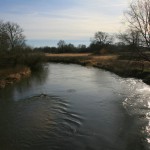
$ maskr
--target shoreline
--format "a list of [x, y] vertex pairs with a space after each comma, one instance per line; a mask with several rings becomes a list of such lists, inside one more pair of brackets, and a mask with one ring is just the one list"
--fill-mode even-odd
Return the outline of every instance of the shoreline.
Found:
[[[118, 75], [122, 77], [128, 78], [129, 77], [140, 79], [145, 83], [149, 85], [150, 85], [150, 62], [144, 62], [144, 71], [143, 68], [143, 63], [139, 61], [131, 60], [124, 60], [119, 58], [119, 55], [110, 54], [102, 55], [94, 55], [90, 53], [66, 53], [64, 54], [45, 54], [46, 62], [64, 63], [69, 64], [78, 64], [84, 66], [90, 66], [109, 71]], [[30, 67], [24, 66], [18, 66], [14, 68], [10, 68], [2, 69], [0, 71], [0, 89], [13, 84], [19, 81], [23, 78], [28, 77], [31, 75], [32, 70]]]
[[122, 77], [127, 77], [125, 78], [131, 77], [135, 78], [140, 79], [145, 83], [149, 85], [150, 85], [150, 62], [146, 62], [146, 60], [144, 63], [140, 61], [126, 60], [119, 59], [119, 55], [103, 55], [79, 54], [76, 55], [72, 54], [62, 54], [64, 55], [58, 54], [46, 54], [47, 60], [48, 62], [65, 63], [70, 64], [68, 63], [78, 64], [84, 66], [90, 66], [109, 71], [114, 73]]
[[29, 67], [23, 66], [20, 66], [16, 67], [14, 69], [10, 68], [0, 70], [0, 89], [4, 88], [9, 85], [11, 85], [19, 81], [23, 78], [27, 77], [31, 75], [31, 69]]

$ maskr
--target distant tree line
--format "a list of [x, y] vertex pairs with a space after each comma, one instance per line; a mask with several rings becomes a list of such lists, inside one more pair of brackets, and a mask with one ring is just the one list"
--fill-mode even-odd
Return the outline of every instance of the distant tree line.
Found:
[[[100, 31], [96, 32], [91, 40], [91, 42], [89, 46], [87, 46], [83, 44], [79, 44], [78, 46], [74, 46], [73, 44], [69, 43], [67, 43], [63, 40], [58, 41], [57, 46], [58, 47], [51, 47], [45, 46], [47, 47], [33, 48], [34, 52], [54, 53], [85, 53], [90, 52], [96, 54], [101, 54], [117, 52], [126, 51], [130, 51], [135, 49], [140, 46], [142, 46], [141, 41], [141, 36], [140, 32], [134, 31], [132, 29], [128, 29], [125, 33], [121, 33], [114, 35], [112, 35], [108, 33]], [[0, 21], [0, 52], [18, 50], [27, 50], [31, 51], [32, 49], [25, 44], [25, 37], [23, 33], [23, 30], [18, 24], [10, 22], [6, 22]], [[118, 41], [116, 42], [113, 41]]]
[[[147, 61], [150, 61], [150, 0], [132, 0], [127, 11], [125, 13], [125, 17], [126, 23], [128, 26], [126, 31], [124, 32], [113, 35], [102, 31], [97, 31], [94, 35], [89, 46], [88, 46], [81, 44], [77, 46], [75, 46], [71, 43], [67, 43], [63, 40], [58, 41], [57, 46], [58, 47], [46, 47], [34, 48], [35, 51], [38, 51], [48, 53], [78, 53], [91, 52], [95, 54], [101, 54], [109, 52], [128, 51], [132, 52], [135, 54], [137, 54], [142, 58]], [[19, 48], [24, 49], [22, 48], [26, 47], [25, 42], [25, 37], [23, 34], [23, 30], [19, 25], [15, 23], [7, 22], [0, 21], [0, 51], [10, 51]]]
[[88, 52], [88, 48], [85, 46], [87, 45], [79, 44], [77, 47], [70, 43], [68, 44], [63, 40], [59, 40], [57, 44], [57, 47], [50, 47], [46, 46], [46, 47], [35, 48], [34, 50], [47, 53], [84, 53]]
[[[94, 34], [93, 38], [91, 38], [91, 41], [89, 46], [83, 45], [85, 44], [80, 44], [77, 46], [74, 45], [70, 43], [69, 44], [67, 43], [63, 40], [59, 40], [57, 44], [57, 47], [47, 47], [49, 46], [36, 48], [33, 50], [47, 53], [86, 53], [88, 52], [96, 54], [101, 54], [109, 52], [114, 52], [128, 50], [131, 46], [132, 45], [131, 43], [127, 43], [122, 36], [124, 36], [123, 33], [118, 34], [116, 35], [112, 35], [108, 33], [100, 31], [99, 31]], [[115, 43], [114, 41], [119, 41]]]

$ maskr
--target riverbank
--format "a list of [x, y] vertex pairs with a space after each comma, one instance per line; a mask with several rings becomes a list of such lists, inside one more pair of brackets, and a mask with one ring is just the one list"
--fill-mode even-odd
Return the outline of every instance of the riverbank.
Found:
[[19, 81], [23, 78], [30, 76], [31, 72], [31, 69], [29, 67], [23, 66], [18, 66], [14, 68], [1, 69], [0, 72], [0, 88], [3, 88], [7, 86], [8, 85], [14, 84], [14, 83]]
[[3, 88], [16, 82], [21, 80], [22, 78], [27, 77], [31, 74], [31, 72], [38, 70], [45, 61], [45, 55], [42, 53], [30, 51], [20, 50], [16, 51], [13, 51], [0, 53], [0, 88]]
[[[29, 55], [26, 60], [29, 63], [25, 63], [28, 64], [24, 66], [24, 65], [13, 67], [11, 67], [0, 69], [0, 88], [4, 88], [5, 87], [21, 80], [22, 78], [27, 77], [31, 75], [31, 70], [37, 66], [37, 64], [39, 64], [44, 60], [49, 62], [64, 63], [70, 63], [79, 64], [85, 66], [91, 66], [107, 70], [115, 73], [121, 76], [126, 77], [132, 77], [136, 78], [141, 79], [146, 83], [150, 85], [150, 62], [144, 61], [134, 60], [122, 59], [123, 57], [118, 54], [95, 55], [94, 55], [90, 53], [68, 53], [64, 54], [46, 54], [45, 57], [47, 58], [43, 58], [43, 54], [42, 57], [38, 55]], [[42, 61], [40, 59], [42, 58]]]
[[115, 73], [121, 76], [126, 77], [132, 77], [136, 78], [141, 79], [146, 83], [150, 85], [150, 62], [138, 60], [134, 60], [122, 59], [123, 58], [119, 55], [115, 54], [99, 55], [95, 55], [88, 53], [85, 53], [81, 54], [46, 54], [47, 60], [47, 61], [51, 62], [64, 63], [73, 63], [87, 66], [91, 66], [107, 70]]

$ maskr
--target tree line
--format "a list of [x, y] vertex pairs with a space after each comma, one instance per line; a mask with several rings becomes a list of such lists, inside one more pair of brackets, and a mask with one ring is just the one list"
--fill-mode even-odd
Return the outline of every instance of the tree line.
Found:
[[[111, 36], [107, 33], [99, 31], [100, 32], [95, 33], [94, 37], [89, 47], [87, 47], [88, 52], [89, 51], [100, 52], [98, 51], [104, 48], [109, 47], [117, 49], [122, 49], [124, 50], [128, 46], [129, 49], [136, 53], [145, 60], [148, 61], [150, 61], [150, 0], [132, 0], [126, 12], [125, 13], [125, 21], [127, 25], [127, 28], [125, 32], [117, 34], [118, 35], [112, 36]], [[115, 37], [116, 38], [117, 38], [118, 43], [113, 43]]]
[[128, 32], [124, 33], [114, 34], [113, 35], [105, 32], [99, 31], [97, 31], [91, 39], [90, 42], [89, 46], [83, 45], [85, 44], [80, 44], [77, 46], [74, 45], [70, 43], [67, 43], [63, 40], [59, 40], [57, 44], [57, 47], [50, 47], [46, 46], [46, 47], [35, 48], [34, 50], [47, 53], [85, 53], [90, 52], [96, 54], [100, 54], [104, 52], [105, 49], [105, 52], [115, 52], [128, 50], [129, 51], [133, 50], [136, 47], [137, 43], [133, 41], [135, 41], [135, 37], [130, 35], [132, 33]]
[[[105, 32], [101, 31], [96, 32], [91, 40], [91, 42], [89, 46], [88, 46], [81, 44], [77, 46], [77, 47], [70, 43], [69, 44], [67, 43], [63, 40], [58, 41], [57, 46], [58, 47], [47, 47], [35, 48], [34, 50], [38, 51], [54, 53], [58, 53], [79, 52], [91, 52], [99, 54], [102, 50], [106, 49], [113, 50], [125, 50], [127, 49], [132, 51], [136, 53], [145, 60], [150, 61], [150, 0], [133, 0], [130, 4], [126, 12], [125, 13], [125, 18], [127, 26], [127, 28], [125, 32], [112, 35]], [[18, 24], [10, 22], [6, 22], [0, 21], [0, 51], [10, 51], [16, 49], [23, 49], [27, 47], [25, 43], [25, 37], [23, 34], [23, 30]]]
[[35, 48], [34, 50], [43, 52], [48, 53], [70, 53], [68, 52], [75, 53], [84, 53], [91, 52], [96, 54], [100, 54], [101, 50], [105, 48], [109, 48], [108, 47], [112, 49], [112, 48], [117, 47], [118, 47], [117, 43], [114, 44], [113, 42], [115, 37], [114, 35], [111, 35], [108, 33], [100, 31], [99, 31], [95, 33], [93, 38], [91, 38], [91, 42], [89, 46], [82, 44], [78, 44], [80, 45], [76, 46], [71, 43], [67, 43], [63, 40], [59, 40], [57, 44], [57, 47], [50, 47], [46, 46], [46, 47]]

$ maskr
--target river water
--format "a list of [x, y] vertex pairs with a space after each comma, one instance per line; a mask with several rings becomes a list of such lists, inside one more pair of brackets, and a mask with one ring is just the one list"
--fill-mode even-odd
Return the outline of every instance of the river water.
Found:
[[150, 150], [150, 86], [146, 85], [142, 81], [130, 78], [122, 78], [112, 73], [100, 69], [84, 67], [77, 65], [52, 64], [54, 63], [45, 65], [43, 70], [32, 75], [31, 77], [13, 85], [0, 90], [0, 150]]

